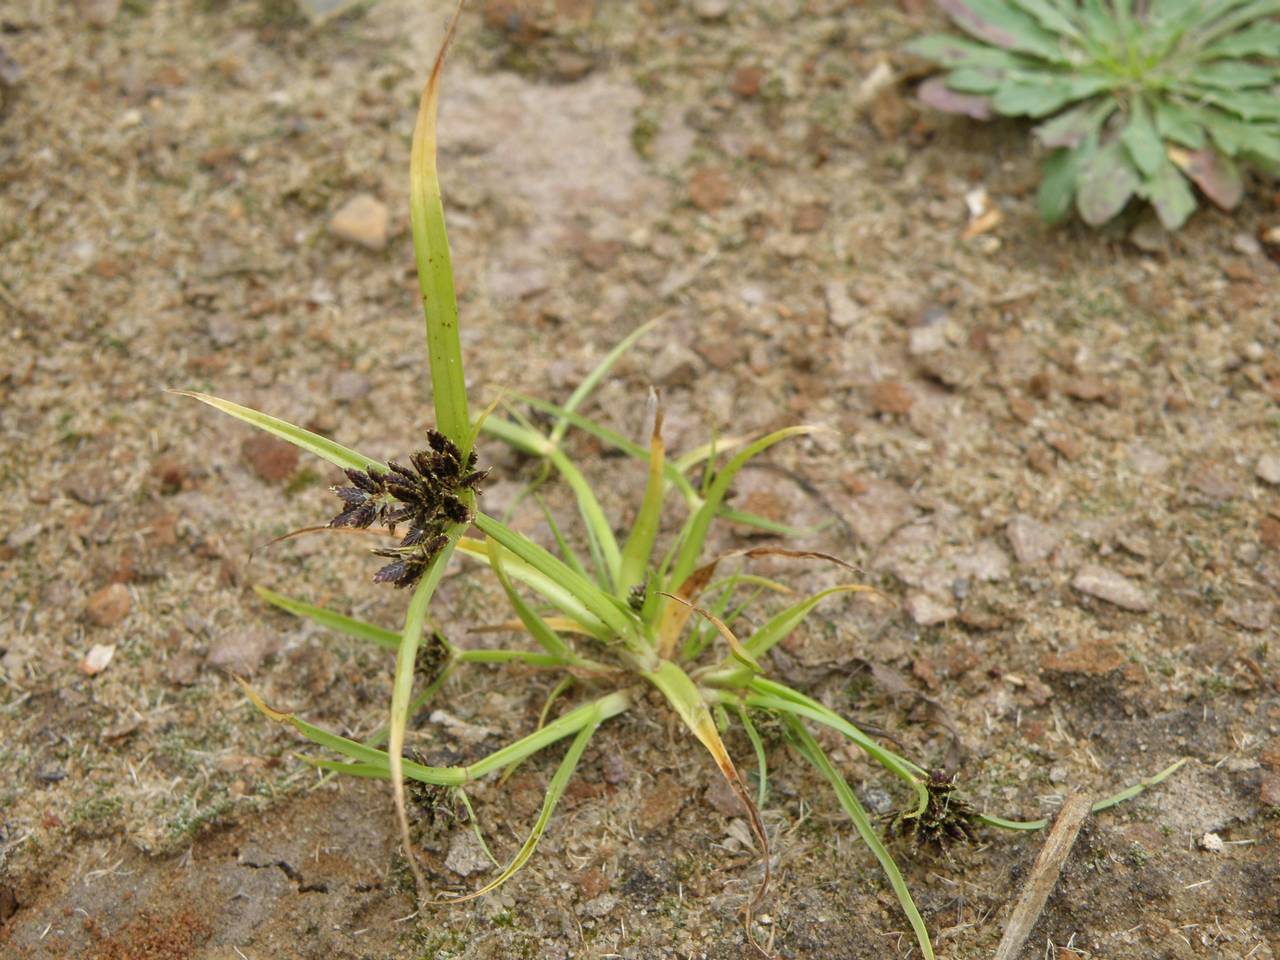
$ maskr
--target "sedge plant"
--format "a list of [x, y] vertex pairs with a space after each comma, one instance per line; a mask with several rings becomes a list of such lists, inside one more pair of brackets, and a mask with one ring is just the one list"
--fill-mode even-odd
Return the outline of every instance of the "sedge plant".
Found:
[[1149, 202], [1166, 229], [1177, 230], [1198, 206], [1193, 184], [1218, 207], [1232, 210], [1243, 198], [1243, 167], [1280, 176], [1280, 0], [938, 0], [939, 5], [968, 37], [938, 34], [916, 38], [906, 49], [942, 66], [945, 72], [920, 86], [920, 100], [938, 109], [986, 120], [995, 115], [1036, 118], [1035, 137], [1047, 151], [1039, 194], [1039, 208], [1046, 222], [1061, 220], [1074, 208], [1084, 222], [1094, 227], [1112, 219], [1134, 198]]
[[[436, 164], [437, 106], [446, 39], [421, 98], [411, 157], [411, 226], [423, 302], [436, 425], [406, 466], [372, 457], [272, 416], [207, 394], [187, 394], [343, 469], [350, 484], [335, 488], [343, 506], [329, 526], [383, 530], [398, 539], [374, 551], [386, 561], [373, 578], [408, 591], [405, 619], [395, 631], [259, 587], [259, 596], [279, 608], [396, 653], [388, 722], [361, 742], [268, 707], [246, 684], [246, 693], [267, 718], [291, 725], [313, 744], [336, 755], [303, 758], [324, 772], [390, 781], [407, 860], [424, 895], [425, 889], [410, 837], [405, 784], [466, 806], [466, 787], [567, 740], [528, 838], [494, 878], [460, 900], [483, 895], [507, 881], [530, 859], [589, 744], [602, 724], [631, 710], [654, 709], [645, 692], [653, 689], [710, 757], [745, 807], [764, 865], [762, 883], [747, 910], [747, 934], [755, 942], [750, 916], [769, 882], [769, 842], [759, 811], [768, 796], [767, 754], [757, 721], [770, 718], [828, 784], [883, 869], [925, 957], [934, 957], [928, 932], [888, 846], [855, 792], [812, 730], [823, 726], [859, 748], [907, 786], [912, 802], [895, 824], [920, 838], [966, 835], [979, 822], [1017, 829], [1039, 829], [1044, 821], [1019, 822], [981, 815], [952, 794], [953, 781], [903, 756], [806, 693], [767, 676], [767, 654], [829, 598], [870, 592], [864, 584], [846, 582], [785, 603], [751, 630], [742, 629], [746, 609], [763, 594], [789, 594], [784, 584], [747, 572], [743, 562], [764, 554], [840, 562], [821, 554], [762, 547], [718, 556], [703, 556], [712, 524], [725, 517], [786, 533], [762, 518], [732, 511], [725, 500], [743, 465], [781, 442], [814, 430], [800, 425], [753, 438], [726, 438], [680, 456], [669, 456], [663, 438], [661, 409], [655, 409], [647, 444], [636, 444], [577, 412], [588, 395], [648, 324], [613, 350], [563, 405], [523, 398], [553, 422], [544, 432], [516, 412], [471, 415], [463, 372], [454, 284]], [[466, 766], [430, 766], [405, 753], [407, 721], [465, 665], [480, 662], [551, 671], [560, 675], [536, 730]], [[482, 433], [544, 460], [575, 494], [588, 549], [576, 551], [548, 512], [555, 543], [548, 549], [481, 509], [479, 495], [487, 473], [477, 468], [476, 440]], [[505, 627], [521, 629], [534, 642], [531, 648], [458, 650], [428, 624], [428, 609], [446, 568], [457, 553], [489, 567], [515, 616]], [[644, 492], [629, 531], [619, 537], [584, 474], [564, 451], [569, 429], [581, 429], [634, 458], [644, 477]], [[759, 783], [753, 795], [725, 745], [723, 732], [739, 725], [754, 748]], [[683, 519], [669, 544], [660, 542], [671, 499], [683, 505]], [[1101, 804], [1120, 802], [1170, 774], [1171, 768]], [[572, 696], [578, 701], [551, 719], [552, 701]]]

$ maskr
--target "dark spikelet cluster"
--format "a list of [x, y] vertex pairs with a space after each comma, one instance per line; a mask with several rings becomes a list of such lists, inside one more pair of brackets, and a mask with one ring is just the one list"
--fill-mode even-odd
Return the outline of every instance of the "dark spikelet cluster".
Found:
[[468, 522], [474, 515], [462, 498], [468, 491], [478, 493], [488, 470], [476, 471], [476, 455], [473, 451], [464, 459], [456, 445], [437, 430], [428, 431], [429, 448], [410, 455], [411, 469], [390, 460], [386, 472], [370, 468], [367, 472], [350, 469], [345, 471], [351, 485], [332, 488], [345, 505], [329, 526], [367, 528], [376, 523], [385, 526], [393, 536], [399, 524], [407, 524], [407, 533], [396, 547], [374, 550], [375, 555], [392, 560], [375, 574], [373, 582], [387, 582], [401, 589], [417, 583], [447, 541], [446, 531], [455, 524]]
[[955, 794], [957, 775], [941, 770], [933, 770], [925, 784], [929, 798], [926, 810], [918, 817], [905, 815], [897, 817], [893, 825], [896, 832], [910, 839], [914, 850], [927, 845], [945, 849], [952, 842], [974, 842], [977, 837], [974, 811], [971, 805]]

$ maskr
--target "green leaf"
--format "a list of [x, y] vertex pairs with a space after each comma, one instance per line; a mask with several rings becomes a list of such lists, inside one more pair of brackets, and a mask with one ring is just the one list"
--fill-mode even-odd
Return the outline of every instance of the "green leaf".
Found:
[[677, 590], [693, 571], [703, 548], [707, 533], [722, 504], [730, 486], [737, 474], [748, 461], [782, 440], [813, 432], [816, 428], [805, 426], [797, 426], [775, 431], [754, 442], [738, 453], [717, 473], [702, 505], [689, 519], [682, 534], [679, 551], [668, 580]]
[[1180, 228], [1195, 209], [1197, 205], [1194, 194], [1184, 178], [1167, 159], [1146, 183], [1144, 191], [1155, 210], [1163, 226], [1171, 232]]
[[868, 736], [860, 729], [820, 703], [783, 684], [757, 676], [752, 678], [746, 686], [754, 693], [746, 699], [747, 705], [807, 718], [832, 728], [859, 746], [881, 765], [911, 786], [916, 796], [917, 804], [915, 815], [922, 814], [927, 808], [928, 794], [922, 778], [927, 777], [927, 771], [890, 750]]
[[1197, 66], [1190, 79], [1198, 85], [1204, 86], [1219, 87], [1229, 91], [1268, 86], [1276, 82], [1276, 69], [1238, 61], [1218, 61]]
[[451, 260], [436, 162], [436, 134], [440, 81], [445, 57], [457, 20], [456, 10], [421, 97], [413, 137], [410, 164], [410, 216], [414, 250], [426, 324], [426, 334], [437, 428], [460, 448], [465, 456], [470, 450], [472, 437], [458, 327], [458, 313]]
[[[560, 583], [516, 557], [505, 557], [502, 561], [505, 572], [513, 579], [525, 584], [580, 626], [585, 633], [603, 642], [611, 642], [615, 636], [614, 631], [588, 610], [574, 594]], [[459, 551], [493, 566], [486, 542], [465, 537], [459, 541]], [[582, 572], [574, 570], [580, 581], [590, 583]]]
[[1142, 100], [1136, 97], [1132, 102], [1129, 120], [1121, 133], [1120, 137], [1134, 163], [1143, 175], [1149, 177], [1167, 163], [1164, 148]]
[[198, 392], [182, 390], [172, 390], [176, 394], [192, 398], [200, 401], [307, 451], [340, 467], [364, 471], [372, 467], [385, 469], [385, 463], [368, 457], [328, 439], [287, 422], [233, 402]]
[[1280, 22], [1266, 21], [1253, 24], [1240, 31], [1224, 37], [1203, 50], [1197, 55], [1197, 59], [1229, 58], [1251, 56], [1268, 56], [1275, 57], [1280, 48]]
[[1043, 146], [1052, 148], [1077, 146], [1091, 135], [1096, 135], [1107, 118], [1118, 109], [1119, 105], [1114, 98], [1106, 98], [1097, 103], [1086, 102], [1067, 110], [1034, 128], [1033, 133]]
[[1004, 71], [986, 67], [971, 68], [954, 69], [946, 78], [946, 86], [955, 92], [974, 94], [992, 94], [1006, 81], [1008, 74]]
[[1106, 89], [1111, 82], [1107, 78], [1083, 76], [1070, 77], [1052, 76], [1047, 78], [1035, 76], [1023, 76], [1011, 77], [1001, 84], [991, 100], [997, 112], [1007, 116], [1024, 116], [1039, 117], [1046, 116], [1073, 102], [1093, 95]]
[[1095, 151], [1082, 162], [1077, 183], [1076, 205], [1081, 218], [1092, 227], [1109, 221], [1121, 211], [1138, 188], [1139, 177], [1120, 142], [1115, 140]]
[[600, 718], [594, 718], [580, 729], [551, 779], [538, 817], [529, 835], [509, 864], [499, 875], [479, 889], [462, 897], [448, 898], [442, 902], [459, 903], [487, 894], [502, 885], [524, 866], [532, 855], [587, 746], [600, 724]]
[[606, 625], [621, 639], [628, 643], [636, 641], [634, 619], [622, 611], [610, 596], [537, 544], [512, 530], [494, 518], [478, 511], [473, 521], [478, 529], [501, 544], [506, 549], [575, 597], [589, 612]]
[[938, 4], [957, 25], [976, 38], [1006, 49], [1015, 50], [1036, 55], [1052, 62], [1064, 62], [1066, 58], [1058, 38], [1041, 27], [1035, 19], [1004, 0], [939, 0]]
[[[388, 763], [395, 807], [402, 842], [406, 851], [412, 850], [403, 779], [406, 761], [403, 756], [406, 729], [411, 708], [419, 644], [426, 625], [427, 609], [466, 525], [459, 523], [447, 530], [447, 543], [432, 559], [425, 574], [415, 586], [405, 617], [397, 652], [388, 722]], [[424, 881], [410, 852], [411, 868], [419, 889]], [[469, 507], [474, 506], [474, 492], [465, 496]], [[470, 433], [469, 423], [464, 427]]]
[[1241, 27], [1280, 14], [1280, 0], [1253, 0], [1247, 3], [1240, 0], [1218, 0], [1213, 3], [1209, 3], [1193, 35], [1190, 46], [1201, 47], [1218, 38], [1232, 33]]
[[1154, 117], [1157, 130], [1163, 138], [1194, 150], [1200, 149], [1204, 143], [1204, 130], [1193, 112], [1179, 104], [1158, 99], [1154, 108]]
[[830, 783], [842, 807], [849, 816], [863, 841], [876, 857], [911, 925], [923, 955], [928, 960], [933, 960], [934, 954], [926, 926], [895, 861], [873, 826], [870, 818], [851, 788], [816, 741], [799, 720], [784, 716], [783, 721], [803, 755]]
[[662, 438], [662, 412], [660, 406], [656, 412], [650, 440], [650, 456], [645, 487], [640, 508], [633, 523], [631, 532], [623, 548], [618, 583], [619, 592], [625, 594], [644, 583], [654, 544], [661, 522], [661, 512], [666, 489], [665, 474], [665, 448]]
[[906, 51], [946, 67], [991, 67], [1007, 70], [1028, 66], [1028, 60], [1008, 51], [952, 34], [933, 34], [916, 38], [904, 46]]
[[925, 105], [949, 114], [965, 115], [978, 120], [987, 120], [994, 116], [989, 98], [983, 95], [962, 93], [949, 89], [943, 76], [934, 76], [924, 81], [917, 89], [916, 96]]
[[1246, 121], [1280, 121], [1280, 98], [1267, 93], [1244, 91], [1226, 91], [1187, 87], [1199, 101], [1211, 104], [1235, 114]]
[[574, 659], [574, 654], [565, 641], [519, 596], [506, 572], [502, 559], [503, 549], [496, 541], [489, 539], [487, 543], [490, 565], [518, 617], [533, 638], [551, 655], [568, 660]]
[[843, 584], [826, 589], [816, 593], [804, 600], [785, 609], [773, 617], [752, 634], [743, 644], [749, 653], [757, 658], [762, 656], [775, 645], [790, 635], [824, 599], [842, 593], [856, 593], [873, 592], [873, 588], [858, 584]]
[[558, 447], [570, 423], [568, 415], [573, 414], [586, 399], [614, 365], [638, 340], [657, 325], [664, 318], [658, 317], [643, 324], [629, 334], [613, 348], [606, 355], [575, 389], [563, 406], [563, 411], [549, 436], [551, 443]]
[[1042, 167], [1042, 177], [1038, 193], [1038, 206], [1042, 220], [1051, 224], [1060, 222], [1070, 210], [1076, 189], [1077, 167], [1079, 156], [1077, 151], [1070, 149], [1059, 149], [1050, 154]]
[[1079, 26], [1072, 16], [1076, 13], [1074, 5], [1063, 7], [1047, 0], [1013, 0], [1017, 5], [1036, 19], [1043, 27], [1052, 32], [1077, 41], [1084, 39]]
[[309, 618], [326, 627], [353, 637], [371, 642], [390, 650], [398, 650], [401, 634], [338, 613], [329, 609], [312, 605], [277, 593], [256, 584], [253, 589], [266, 602], [296, 615]]

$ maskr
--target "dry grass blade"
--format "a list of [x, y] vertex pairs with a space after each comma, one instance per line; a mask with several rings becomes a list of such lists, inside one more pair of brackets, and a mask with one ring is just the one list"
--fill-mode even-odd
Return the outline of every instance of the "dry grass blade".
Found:
[[729, 627], [719, 618], [706, 609], [679, 596], [660, 591], [660, 595], [685, 606], [705, 619], [712, 624], [729, 645], [735, 658], [756, 672], [762, 672], [760, 665], [739, 640]]

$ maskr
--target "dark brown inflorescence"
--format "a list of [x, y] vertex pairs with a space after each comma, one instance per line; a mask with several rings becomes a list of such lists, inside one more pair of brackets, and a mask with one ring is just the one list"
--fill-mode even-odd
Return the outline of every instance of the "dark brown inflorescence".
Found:
[[367, 472], [351, 469], [344, 470], [352, 486], [335, 486], [332, 491], [344, 502], [343, 510], [330, 522], [329, 526], [367, 528], [376, 523], [384, 525], [393, 536], [399, 524], [407, 524], [408, 531], [396, 547], [375, 550], [373, 554], [392, 560], [375, 574], [373, 582], [387, 582], [401, 588], [415, 585], [447, 542], [447, 530], [454, 525], [470, 521], [474, 515], [466, 500], [467, 493], [478, 493], [488, 470], [476, 471], [476, 454], [472, 452], [464, 459], [458, 447], [435, 429], [427, 431], [429, 448], [410, 455], [411, 469], [389, 460], [386, 472], [371, 468]]
[[894, 823], [895, 832], [910, 838], [915, 849], [928, 845], [944, 849], [952, 842], [973, 842], [977, 838], [973, 806], [954, 794], [957, 776], [946, 771], [934, 769], [925, 784], [929, 799], [926, 809], [919, 817], [907, 815], [899, 816]]

